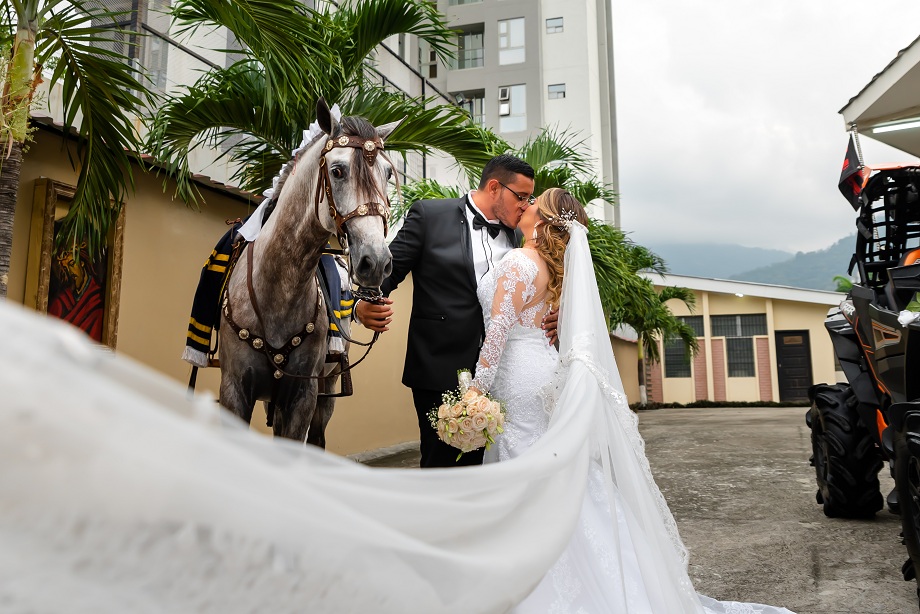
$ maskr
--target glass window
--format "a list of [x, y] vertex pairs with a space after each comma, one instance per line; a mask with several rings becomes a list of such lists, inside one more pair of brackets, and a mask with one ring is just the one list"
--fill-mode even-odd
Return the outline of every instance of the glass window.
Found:
[[566, 87], [564, 83], [562, 84], [554, 84], [548, 85], [548, 99], [558, 99], [565, 98], [566, 91]]
[[734, 338], [726, 338], [726, 349], [728, 361], [728, 377], [754, 377], [755, 373], [753, 343], [753, 339], [746, 337], [736, 337]]
[[524, 30], [525, 22], [525, 18], [514, 18], [516, 19], [502, 20], [498, 21], [499, 43], [499, 64], [503, 65], [521, 63], [525, 62], [525, 34]]
[[483, 0], [449, 0], [449, 5], [452, 6], [463, 5], [470, 4], [479, 3]]
[[755, 376], [753, 341], [751, 337], [767, 335], [766, 314], [745, 314], [743, 315], [723, 315], [711, 317], [712, 337], [726, 337], [726, 349], [729, 377], [751, 377]]
[[485, 94], [484, 90], [475, 90], [471, 91], [456, 92], [452, 94], [460, 107], [467, 111], [470, 115], [473, 123], [479, 125], [484, 125], [484, 118]]
[[507, 132], [518, 132], [526, 130], [527, 126], [526, 113], [526, 87], [523, 83], [518, 85], [505, 86], [499, 87], [499, 131], [504, 133]]
[[686, 378], [691, 377], [691, 363], [688, 356], [686, 347], [682, 341], [676, 339], [666, 343], [664, 349], [665, 377], [670, 378]]
[[550, 18], [546, 19], [546, 34], [558, 33], [563, 32], [564, 26], [563, 21], [563, 17], [558, 17], [554, 18]]
[[451, 67], [457, 69], [464, 69], [482, 67], [484, 63], [484, 50], [483, 46], [484, 38], [484, 24], [476, 24], [461, 29], [458, 34], [456, 58], [453, 61]]
[[703, 337], [704, 335], [703, 316], [680, 316], [679, 319], [692, 328], [696, 337]]

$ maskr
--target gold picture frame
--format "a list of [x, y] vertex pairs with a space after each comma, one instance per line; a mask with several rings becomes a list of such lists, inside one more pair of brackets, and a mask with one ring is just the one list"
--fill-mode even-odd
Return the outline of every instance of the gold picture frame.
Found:
[[[75, 187], [47, 178], [38, 178], [34, 184], [26, 282], [25, 304], [42, 313], [48, 313], [50, 294], [58, 285], [52, 275], [52, 269], [61, 264], [63, 257], [57, 259], [53, 252], [55, 223], [67, 214], [75, 193]], [[108, 237], [104, 259], [99, 261], [105, 268], [104, 274], [98, 273], [101, 288], [96, 291], [103, 294], [100, 342], [114, 350], [117, 337], [123, 250], [124, 213], [123, 207]], [[98, 303], [95, 308], [98, 318]]]

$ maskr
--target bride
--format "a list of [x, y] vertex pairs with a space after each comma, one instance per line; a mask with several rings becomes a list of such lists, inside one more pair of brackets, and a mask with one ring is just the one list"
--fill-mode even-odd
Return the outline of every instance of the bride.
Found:
[[[653, 479], [637, 427], [637, 419], [627, 405], [607, 338], [586, 238], [587, 216], [581, 204], [565, 190], [551, 187], [525, 212], [518, 226], [525, 238], [524, 247], [510, 251], [480, 282], [478, 294], [488, 328], [471, 387], [480, 392], [488, 392], [506, 404], [505, 431], [485, 455], [485, 463], [517, 459], [545, 433], [553, 417], [555, 390], [547, 385], [558, 371], [559, 355], [540, 328], [544, 315], [562, 300], [562, 355], [583, 362], [600, 381], [604, 392], [579, 520], [567, 547], [533, 592], [515, 608], [515, 613], [610, 613], [651, 614], [687, 612], [776, 613], [789, 611], [782, 608], [732, 602], [719, 603], [695, 593], [686, 572], [687, 554], [678, 534], [676, 523]], [[581, 340], [564, 336], [573, 323], [569, 313], [574, 303], [579, 318], [591, 318]], [[573, 411], [590, 411], [590, 407], [573, 407]]]
[[[626, 406], [597, 292], [580, 206], [564, 192], [551, 190], [526, 213], [527, 248], [512, 252], [483, 290], [491, 326], [476, 384], [508, 402], [508, 429], [484, 466], [418, 471], [371, 468], [309, 446], [259, 436], [207, 398], [188, 399], [184, 387], [116, 353], [102, 351], [70, 327], [0, 300], [0, 486], [0, 606], [2, 612], [65, 612], [69, 614], [307, 612], [499, 614], [510, 611], [646, 614], [784, 612], [767, 606], [715, 602], [696, 595], [687, 573], [687, 556], [674, 521], [651, 475], [634, 414]], [[560, 301], [560, 352], [547, 345], [536, 327], [543, 309]], [[565, 254], [560, 294], [559, 266]]]

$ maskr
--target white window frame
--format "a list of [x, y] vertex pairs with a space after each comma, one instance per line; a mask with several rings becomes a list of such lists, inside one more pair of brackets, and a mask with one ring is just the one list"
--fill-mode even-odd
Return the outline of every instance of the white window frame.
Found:
[[522, 63], [526, 62], [526, 38], [525, 34], [526, 26], [526, 22], [524, 17], [498, 20], [498, 37], [499, 65], [506, 65]]

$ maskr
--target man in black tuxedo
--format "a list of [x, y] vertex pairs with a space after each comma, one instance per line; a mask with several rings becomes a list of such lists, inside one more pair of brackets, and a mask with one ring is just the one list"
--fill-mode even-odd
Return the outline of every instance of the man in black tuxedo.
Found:
[[[483, 450], [466, 453], [457, 461], [458, 450], [440, 441], [428, 420], [427, 412], [441, 404], [441, 394], [457, 387], [457, 371], [464, 368], [474, 372], [484, 334], [483, 314], [477, 297], [478, 282], [510, 249], [520, 246], [523, 238], [516, 229], [525, 209], [533, 203], [534, 172], [530, 164], [505, 153], [492, 159], [485, 167], [478, 188], [457, 199], [424, 200], [415, 202], [407, 213], [403, 226], [389, 246], [393, 259], [393, 271], [380, 288], [387, 297], [411, 271], [414, 287], [406, 356], [402, 383], [411, 389], [419, 423], [422, 468], [482, 464]], [[355, 307], [356, 319], [372, 331], [385, 332], [392, 317], [392, 301], [387, 298], [384, 304], [358, 302]]]

